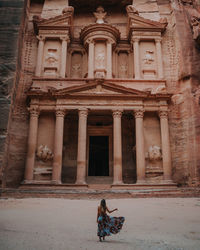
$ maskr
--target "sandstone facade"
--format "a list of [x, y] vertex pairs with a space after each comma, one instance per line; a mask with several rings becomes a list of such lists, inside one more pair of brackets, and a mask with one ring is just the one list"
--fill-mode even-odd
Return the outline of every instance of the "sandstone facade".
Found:
[[133, 185], [172, 184], [199, 185], [200, 175], [200, 107], [199, 69], [200, 57], [200, 13], [198, 1], [165, 0], [149, 1], [144, 0], [124, 1], [65, 1], [33, 0], [25, 2], [24, 13], [19, 40], [18, 61], [8, 124], [7, 138], [3, 148], [4, 158], [0, 173], [3, 187], [19, 186], [22, 182], [26, 184], [41, 184], [58, 185], [62, 183], [82, 186], [92, 182], [109, 183], [114, 186]]

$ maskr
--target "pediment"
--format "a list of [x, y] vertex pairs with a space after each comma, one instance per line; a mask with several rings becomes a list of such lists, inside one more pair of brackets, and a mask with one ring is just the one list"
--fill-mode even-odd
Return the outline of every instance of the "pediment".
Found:
[[158, 31], [163, 32], [165, 29], [167, 25], [167, 21], [166, 23], [164, 19], [164, 23], [155, 21], [148, 19], [146, 19], [138, 15], [134, 15], [136, 14], [129, 16], [129, 28], [135, 30], [145, 30]]
[[53, 29], [66, 29], [66, 28], [71, 26], [72, 24], [72, 17], [73, 13], [72, 11], [70, 12], [64, 13], [61, 15], [57, 16], [47, 19], [43, 19], [37, 16], [34, 16], [33, 21], [36, 32], [38, 32], [38, 30]]
[[87, 83], [83, 85], [76, 86], [62, 89], [54, 91], [52, 95], [61, 96], [89, 96], [87, 97], [96, 96], [106, 96], [104, 97], [113, 96], [119, 96], [117, 97], [124, 96], [129, 96], [142, 97], [147, 96], [147, 93], [145, 92], [134, 89], [132, 89], [121, 86], [111, 83], [103, 82], [105, 83], [94, 82], [96, 83]]

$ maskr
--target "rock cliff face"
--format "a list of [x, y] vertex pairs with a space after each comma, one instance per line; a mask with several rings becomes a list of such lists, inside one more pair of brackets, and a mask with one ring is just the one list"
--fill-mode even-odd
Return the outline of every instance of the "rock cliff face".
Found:
[[1, 32], [0, 39], [0, 173], [3, 159], [3, 155], [5, 150], [7, 130], [8, 122], [9, 112], [11, 101], [11, 95], [14, 84], [16, 68], [17, 61], [18, 47], [18, 39], [22, 17], [24, 2], [23, 0], [2, 0], [0, 3], [0, 34]]

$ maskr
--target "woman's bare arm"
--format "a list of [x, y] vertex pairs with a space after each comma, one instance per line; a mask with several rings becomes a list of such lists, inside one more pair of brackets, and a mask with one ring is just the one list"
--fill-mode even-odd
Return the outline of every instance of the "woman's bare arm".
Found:
[[98, 224], [98, 219], [100, 212], [99, 210], [101, 209], [98, 207], [97, 214], [97, 222]]
[[111, 213], [118, 210], [117, 208], [116, 208], [112, 210], [109, 210], [106, 206], [106, 210], [110, 213]]

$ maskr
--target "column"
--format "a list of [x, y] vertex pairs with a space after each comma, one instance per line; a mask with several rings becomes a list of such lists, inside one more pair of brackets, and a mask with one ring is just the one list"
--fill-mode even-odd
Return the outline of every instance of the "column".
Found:
[[168, 112], [166, 111], [159, 111], [160, 121], [161, 132], [162, 150], [163, 166], [164, 176], [164, 180], [172, 182], [171, 181], [172, 170], [171, 165], [171, 156], [170, 143], [169, 134], [168, 117]]
[[139, 45], [139, 38], [135, 38], [131, 41], [133, 41], [134, 57], [134, 67], [135, 79], [140, 79], [140, 60]]
[[61, 63], [60, 76], [63, 78], [65, 78], [66, 73], [66, 69], [67, 53], [67, 45], [68, 37], [63, 37], [61, 38], [62, 42], [62, 46], [61, 59]]
[[86, 151], [87, 133], [87, 122], [88, 110], [86, 109], [83, 109], [79, 110], [79, 118], [78, 137], [78, 143], [77, 162], [77, 177], [76, 184], [86, 184]]
[[161, 79], [163, 78], [163, 70], [162, 55], [161, 42], [161, 38], [159, 39], [160, 38], [156, 39], [155, 38], [156, 46], [157, 62], [158, 74], [158, 78]]
[[52, 182], [55, 184], [61, 184], [61, 179], [62, 163], [62, 159], [63, 141], [63, 137], [64, 123], [65, 111], [61, 109], [57, 109], [56, 112], [56, 122], [55, 127], [54, 146], [54, 154], [53, 163]]
[[38, 48], [37, 59], [36, 70], [35, 75], [39, 77], [41, 76], [42, 68], [43, 55], [44, 49], [44, 37], [40, 36], [37, 36], [37, 37], [39, 41]]
[[113, 184], [116, 185], [123, 184], [122, 175], [122, 139], [121, 122], [122, 110], [114, 110], [113, 113], [113, 141], [114, 153], [113, 160], [114, 158]]
[[112, 77], [112, 45], [111, 41], [108, 40], [107, 43], [107, 75], [106, 79], [107, 78], [111, 79]]
[[89, 40], [89, 47], [88, 51], [89, 49], [88, 56], [88, 78], [94, 78], [94, 42], [93, 40]]
[[137, 176], [137, 183], [144, 183], [145, 181], [145, 159], [144, 140], [144, 128], [143, 121], [144, 111], [142, 108], [141, 110], [137, 110], [133, 113], [135, 113], [135, 119], [136, 133], [135, 131], [136, 137], [136, 158]]
[[27, 144], [28, 149], [26, 161], [25, 172], [25, 183], [31, 182], [33, 179], [33, 175], [35, 159], [35, 155], [36, 149], [37, 140], [38, 122], [39, 112], [38, 108], [32, 107], [29, 109], [30, 113], [29, 131], [28, 140], [28, 146]]

